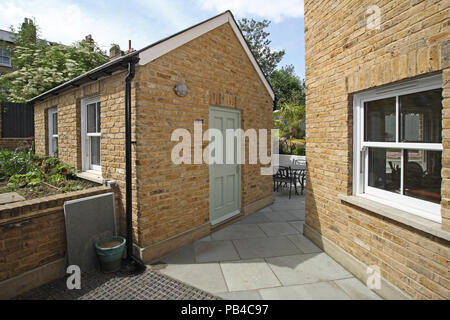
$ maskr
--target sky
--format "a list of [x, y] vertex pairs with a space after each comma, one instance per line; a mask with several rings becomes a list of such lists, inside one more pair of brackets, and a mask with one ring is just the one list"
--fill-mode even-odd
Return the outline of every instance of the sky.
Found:
[[25, 17], [34, 18], [39, 28], [39, 35], [46, 40], [67, 44], [83, 39], [86, 35], [90, 34], [103, 50], [108, 51], [112, 43], [118, 43], [122, 49], [128, 49], [128, 39], [132, 40], [133, 49], [139, 49], [226, 10], [231, 10], [236, 19], [247, 18], [252, 18], [259, 21], [266, 19], [272, 22], [267, 31], [270, 32], [271, 50], [278, 50], [283, 49], [287, 52], [278, 67], [291, 64], [295, 66], [295, 71], [300, 78], [304, 78], [304, 35], [303, 0], [143, 0], [25, 0], [0, 0], [0, 29], [9, 30], [11, 26], [18, 27]]

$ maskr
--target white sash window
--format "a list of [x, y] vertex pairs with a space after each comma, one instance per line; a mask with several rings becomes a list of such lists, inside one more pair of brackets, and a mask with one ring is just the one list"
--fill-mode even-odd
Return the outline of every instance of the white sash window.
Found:
[[53, 157], [57, 157], [58, 145], [58, 115], [57, 108], [56, 107], [48, 109], [48, 120], [49, 152], [49, 156]]
[[81, 121], [82, 119], [82, 166], [84, 171], [90, 171], [101, 172], [101, 132], [100, 109], [100, 97], [95, 97], [93, 98], [89, 98], [82, 100]]
[[353, 186], [354, 194], [366, 197], [437, 222], [441, 222], [440, 206], [441, 198], [442, 142], [442, 80], [441, 75], [414, 80], [395, 85], [386, 86], [354, 95], [354, 179]]

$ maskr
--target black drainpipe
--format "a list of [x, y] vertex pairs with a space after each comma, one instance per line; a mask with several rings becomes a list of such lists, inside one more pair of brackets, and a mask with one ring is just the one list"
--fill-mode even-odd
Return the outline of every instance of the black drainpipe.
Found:
[[129, 262], [135, 264], [135, 271], [142, 271], [146, 268], [141, 260], [133, 255], [133, 240], [132, 217], [132, 183], [131, 142], [131, 81], [134, 77], [135, 73], [135, 64], [139, 61], [139, 57], [133, 56], [128, 63], [128, 73], [125, 79], [125, 140], [126, 174], [126, 233], [127, 255]]

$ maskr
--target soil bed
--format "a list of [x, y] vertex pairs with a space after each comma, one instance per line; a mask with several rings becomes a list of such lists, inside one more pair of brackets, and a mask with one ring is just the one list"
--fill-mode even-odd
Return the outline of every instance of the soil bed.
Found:
[[[48, 196], [67, 192], [68, 191], [63, 191], [59, 188], [49, 183], [41, 183], [36, 186], [31, 186], [33, 187], [27, 185], [23, 187], [14, 188], [13, 190], [7, 187], [8, 181], [0, 181], [0, 193], [15, 192], [22, 196], [27, 200]], [[74, 187], [79, 186], [85, 189], [100, 186], [98, 184], [84, 180], [79, 179], [77, 180], [67, 180], [70, 186]]]

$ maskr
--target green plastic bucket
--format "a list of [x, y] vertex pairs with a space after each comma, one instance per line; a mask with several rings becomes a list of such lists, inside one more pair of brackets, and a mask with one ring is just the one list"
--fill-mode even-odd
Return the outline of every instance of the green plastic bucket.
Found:
[[118, 236], [114, 236], [107, 238], [101, 239], [95, 242], [95, 247], [97, 255], [99, 259], [101, 268], [103, 272], [114, 272], [120, 270], [121, 266], [121, 262], [126, 242], [125, 238]]

